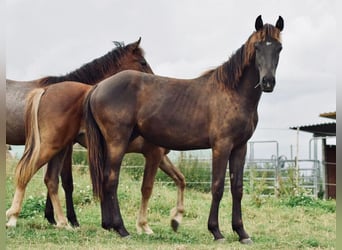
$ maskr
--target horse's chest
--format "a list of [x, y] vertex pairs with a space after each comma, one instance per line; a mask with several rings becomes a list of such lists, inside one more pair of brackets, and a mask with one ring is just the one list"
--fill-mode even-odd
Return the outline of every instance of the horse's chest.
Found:
[[247, 141], [253, 134], [255, 130], [257, 123], [257, 121], [254, 116], [249, 116], [247, 117], [239, 123], [236, 125], [238, 126], [237, 130], [240, 131], [240, 136], [241, 140]]
[[237, 143], [244, 143], [248, 141], [248, 140], [253, 134], [255, 130], [257, 123], [257, 117], [253, 114], [246, 115], [244, 114], [239, 114], [233, 116], [227, 117], [223, 117], [220, 119], [222, 121], [217, 123], [222, 125], [221, 126], [221, 127], [225, 134]]

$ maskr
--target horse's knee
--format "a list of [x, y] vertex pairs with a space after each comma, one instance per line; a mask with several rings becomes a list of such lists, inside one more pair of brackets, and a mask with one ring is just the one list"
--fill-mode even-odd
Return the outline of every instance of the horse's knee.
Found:
[[212, 184], [212, 193], [213, 199], [218, 200], [216, 199], [220, 200], [222, 198], [224, 190], [224, 180], [223, 182], [221, 181], [217, 181]]
[[186, 185], [185, 177], [182, 175], [179, 176], [180, 179], [179, 186], [181, 190], [184, 190]]

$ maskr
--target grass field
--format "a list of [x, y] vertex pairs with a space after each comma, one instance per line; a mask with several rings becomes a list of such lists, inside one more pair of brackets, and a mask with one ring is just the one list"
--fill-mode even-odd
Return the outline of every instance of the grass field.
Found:
[[[81, 227], [74, 230], [57, 229], [50, 225], [44, 218], [44, 208], [46, 191], [41, 170], [29, 183], [22, 212], [16, 228], [6, 229], [7, 235], [7, 249], [197, 249], [324, 249], [335, 249], [336, 233], [336, 202], [316, 200], [306, 197], [289, 197], [282, 199], [276, 199], [272, 197], [255, 200], [255, 195], [245, 195], [242, 202], [244, 224], [254, 243], [251, 247], [239, 244], [237, 235], [231, 230], [231, 195], [226, 190], [220, 206], [220, 228], [226, 238], [225, 242], [215, 243], [212, 236], [207, 229], [207, 221], [211, 199], [210, 193], [205, 193], [190, 189], [186, 189], [185, 198], [185, 216], [177, 234], [170, 228], [169, 211], [176, 203], [176, 189], [173, 185], [156, 183], [149, 207], [149, 224], [154, 231], [154, 235], [137, 235], [135, 228], [135, 221], [140, 202], [140, 181], [135, 181], [123, 170], [120, 178], [119, 193], [120, 206], [125, 225], [131, 234], [129, 238], [122, 239], [115, 233], [101, 229], [101, 219], [99, 202], [93, 201], [89, 174], [85, 167], [75, 166], [73, 171], [75, 184], [74, 198], [77, 214]], [[10, 206], [14, 188], [12, 174], [16, 162], [7, 162], [6, 194], [6, 209]], [[64, 192], [60, 189], [60, 196], [64, 205]]]

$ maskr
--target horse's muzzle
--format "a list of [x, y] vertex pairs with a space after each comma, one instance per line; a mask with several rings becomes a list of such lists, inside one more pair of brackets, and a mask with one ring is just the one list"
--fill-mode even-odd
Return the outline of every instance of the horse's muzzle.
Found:
[[275, 77], [273, 76], [264, 76], [262, 79], [262, 81], [260, 85], [263, 92], [272, 92], [274, 88], [275, 84]]

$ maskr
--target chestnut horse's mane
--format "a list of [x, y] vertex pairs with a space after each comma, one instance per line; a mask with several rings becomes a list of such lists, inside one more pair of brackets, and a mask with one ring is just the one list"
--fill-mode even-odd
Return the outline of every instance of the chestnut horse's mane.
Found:
[[210, 77], [214, 77], [215, 81], [225, 85], [223, 86], [230, 89], [235, 89], [244, 70], [250, 63], [254, 57], [255, 53], [255, 43], [266, 40], [266, 38], [271, 38], [280, 41], [280, 30], [272, 25], [270, 24], [265, 24], [261, 30], [253, 32], [253, 33], [243, 45], [224, 63], [220, 66], [214, 69], [205, 72], [202, 76]]
[[[97, 58], [90, 62], [85, 64], [79, 68], [71, 72], [61, 76], [48, 76], [40, 79], [39, 84], [42, 87], [55, 83], [66, 81], [74, 81], [81, 82], [87, 84], [93, 85], [102, 80], [107, 75], [112, 72], [120, 66], [121, 60], [123, 57], [133, 53], [129, 45], [124, 46], [123, 43], [114, 42], [117, 47], [111, 51], [101, 57]], [[137, 54], [144, 55], [144, 51], [140, 47], [134, 48], [134, 53]]]

